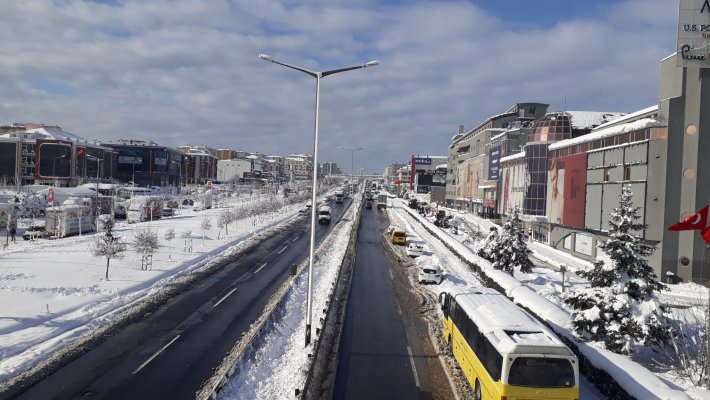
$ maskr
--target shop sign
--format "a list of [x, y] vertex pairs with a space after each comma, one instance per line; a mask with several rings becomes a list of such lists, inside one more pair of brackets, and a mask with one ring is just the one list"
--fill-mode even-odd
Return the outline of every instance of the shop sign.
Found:
[[677, 48], [676, 65], [679, 67], [689, 67], [710, 68], [710, 0], [680, 0], [679, 5]]

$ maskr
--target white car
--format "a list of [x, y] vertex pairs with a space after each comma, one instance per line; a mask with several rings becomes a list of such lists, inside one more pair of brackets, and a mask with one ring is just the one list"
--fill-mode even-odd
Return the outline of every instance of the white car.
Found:
[[407, 244], [406, 248], [406, 252], [407, 256], [412, 257], [418, 257], [423, 255], [423, 247], [422, 245], [418, 243], [411, 242]]
[[419, 284], [428, 283], [440, 284], [443, 278], [442, 276], [443, 272], [439, 266], [424, 266], [419, 268], [418, 280]]

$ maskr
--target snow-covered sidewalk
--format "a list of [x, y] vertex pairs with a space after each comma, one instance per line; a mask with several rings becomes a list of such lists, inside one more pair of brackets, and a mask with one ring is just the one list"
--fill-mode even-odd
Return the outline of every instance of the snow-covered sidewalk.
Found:
[[[452, 235], [437, 227], [427, 219], [408, 209], [404, 201], [396, 199], [392, 201], [395, 211], [400, 214], [406, 213], [408, 218], [412, 218], [439, 237], [434, 239], [445, 244], [460, 257], [469, 263], [478, 265], [486, 275], [498, 285], [518, 304], [522, 304], [543, 319], [560, 335], [570, 340], [575, 340], [570, 331], [570, 314], [560, 307], [558, 301], [559, 286], [550, 285], [545, 275], [539, 276], [535, 270], [533, 274], [521, 274], [516, 270], [516, 278], [492, 268], [489, 262], [477, 256], [471, 248], [461, 242], [464, 238]], [[672, 387], [645, 368], [634, 362], [628, 357], [619, 355], [578, 342], [577, 347], [594, 366], [606, 371], [630, 394], [638, 398], [680, 399], [697, 398], [709, 398], [707, 391], [697, 390], [685, 391], [677, 386]], [[540, 296], [544, 294], [547, 298]]]

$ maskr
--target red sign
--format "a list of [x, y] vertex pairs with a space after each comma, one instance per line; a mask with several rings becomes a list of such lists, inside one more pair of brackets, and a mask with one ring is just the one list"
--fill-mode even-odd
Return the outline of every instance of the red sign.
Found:
[[78, 158], [83, 156], [85, 152], [85, 148], [81, 147], [76, 150], [76, 157]]
[[483, 202], [484, 207], [489, 208], [495, 208], [496, 202], [496, 200], [494, 199], [484, 199]]
[[53, 188], [49, 188], [48, 191], [48, 199], [47, 197], [48, 204], [54, 205], [54, 192]]
[[401, 183], [400, 179], [395, 179], [395, 184], [400, 185], [398, 184], [402, 184]]

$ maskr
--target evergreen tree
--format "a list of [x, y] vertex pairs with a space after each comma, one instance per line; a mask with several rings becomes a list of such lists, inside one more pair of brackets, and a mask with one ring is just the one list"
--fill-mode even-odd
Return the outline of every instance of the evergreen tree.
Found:
[[642, 242], [640, 237], [632, 232], [642, 232], [647, 226], [636, 222], [641, 218], [638, 214], [640, 207], [633, 207], [631, 185], [625, 185], [622, 190], [619, 207], [615, 208], [611, 214], [609, 238], [605, 243], [598, 245], [599, 252], [593, 266], [585, 270], [579, 270], [578, 274], [589, 281], [590, 287], [580, 287], [571, 292], [565, 302], [573, 308], [573, 325], [578, 335], [585, 341], [603, 342], [607, 349], [614, 352], [626, 354], [631, 352], [635, 343], [640, 342], [647, 344], [667, 344], [671, 336], [671, 331], [664, 323], [664, 310], [655, 293], [666, 288], [658, 280], [653, 270], [644, 257], [650, 256], [656, 248]]
[[495, 261], [494, 260], [493, 253], [499, 238], [498, 230], [494, 227], [490, 227], [490, 232], [486, 238], [480, 243], [476, 251], [477, 255], [491, 262]]
[[520, 209], [516, 206], [512, 213], [511, 218], [503, 225], [501, 234], [492, 252], [493, 264], [494, 268], [513, 274], [515, 268], [519, 268], [521, 272], [528, 273], [532, 272], [533, 262], [528, 258], [532, 251], [528, 249], [527, 245], [525, 241], [523, 224], [520, 215]]

